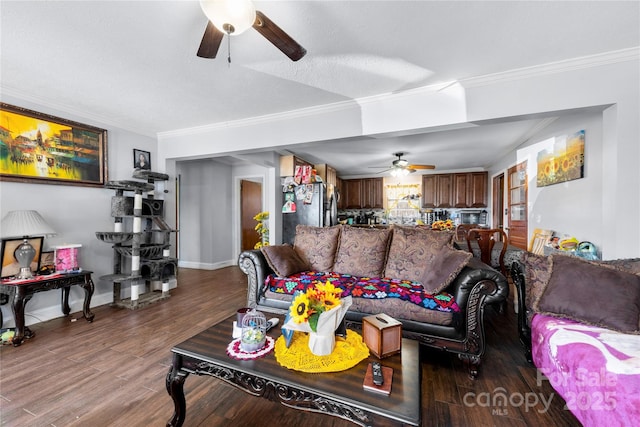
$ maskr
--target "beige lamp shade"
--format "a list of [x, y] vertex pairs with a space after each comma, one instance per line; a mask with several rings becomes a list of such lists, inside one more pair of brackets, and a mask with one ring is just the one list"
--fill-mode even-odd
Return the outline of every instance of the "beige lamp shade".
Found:
[[37, 211], [32, 210], [9, 211], [2, 220], [0, 226], [0, 234], [2, 238], [16, 238], [30, 236], [52, 236], [57, 234], [55, 230], [47, 223]]

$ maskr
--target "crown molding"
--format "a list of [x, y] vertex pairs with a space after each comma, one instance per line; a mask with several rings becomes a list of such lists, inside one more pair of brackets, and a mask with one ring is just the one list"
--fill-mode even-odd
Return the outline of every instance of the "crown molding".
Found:
[[249, 118], [163, 132], [157, 134], [159, 140], [166, 137], [193, 135], [223, 129], [260, 125], [266, 123], [286, 120], [344, 111], [355, 106], [361, 107], [369, 104], [442, 92], [453, 86], [458, 85], [467, 88], [481, 86], [539, 76], [565, 72], [640, 59], [640, 46], [629, 48], [539, 65], [453, 81], [429, 85], [397, 92], [374, 95], [336, 103], [328, 104]]
[[501, 82], [506, 82], [528, 78], [577, 70], [637, 60], [640, 60], [640, 46], [635, 47], [575, 58], [511, 70], [487, 75], [468, 78], [459, 81], [466, 88], [482, 86], [493, 84]]
[[334, 103], [321, 105], [293, 110], [234, 120], [193, 127], [160, 132], [157, 133], [158, 140], [172, 137], [193, 135], [205, 133], [222, 129], [226, 129], [248, 127], [285, 120], [296, 119], [323, 114], [329, 114], [346, 111], [357, 106], [355, 100], [347, 100]]
[[[35, 104], [46, 109], [51, 109], [79, 117], [73, 121], [92, 123], [96, 123], [96, 126], [101, 128], [110, 127], [121, 129], [152, 138], [156, 137], [155, 132], [144, 129], [140, 129], [131, 127], [127, 127], [118, 121], [99, 114], [94, 114], [90, 113], [86, 110], [81, 110], [65, 104], [56, 102], [44, 97], [33, 95], [15, 88], [10, 87], [0, 84], [0, 95], [3, 97], [7, 95], [29, 103]], [[20, 106], [24, 108], [34, 109], [27, 106]], [[55, 113], [51, 115], [60, 115]]]

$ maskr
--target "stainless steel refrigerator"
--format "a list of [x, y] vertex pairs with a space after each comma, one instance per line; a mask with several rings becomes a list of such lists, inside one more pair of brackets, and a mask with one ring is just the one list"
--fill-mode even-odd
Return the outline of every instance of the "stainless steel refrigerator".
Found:
[[[283, 226], [283, 243], [294, 244], [296, 225], [301, 224], [319, 227], [335, 225], [337, 221], [337, 202], [334, 195], [328, 198], [325, 184], [321, 183], [315, 183], [307, 185], [303, 184], [295, 187], [294, 194], [295, 212], [286, 213], [284, 209], [282, 214], [283, 218], [282, 222]], [[287, 193], [283, 193], [282, 203], [283, 207], [287, 203], [286, 196]]]

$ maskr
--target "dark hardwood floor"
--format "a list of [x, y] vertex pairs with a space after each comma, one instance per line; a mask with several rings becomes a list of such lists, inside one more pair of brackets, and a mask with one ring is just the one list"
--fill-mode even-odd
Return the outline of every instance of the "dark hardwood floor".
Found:
[[[163, 426], [172, 415], [173, 404], [165, 389], [165, 377], [171, 362], [171, 347], [229, 316], [246, 302], [246, 278], [236, 266], [213, 271], [180, 269], [179, 288], [172, 290], [171, 298], [135, 311], [107, 306], [92, 308], [96, 318], [93, 323], [86, 322], [79, 313], [30, 326], [37, 336], [18, 347], [6, 346], [0, 347], [0, 426]], [[511, 303], [504, 315], [489, 308], [486, 313], [487, 347], [479, 380], [470, 380], [457, 357], [425, 348], [421, 350], [422, 370], [422, 426], [580, 426], [569, 410], [563, 410], [564, 402], [545, 380], [538, 386], [535, 368], [526, 362], [517, 339], [515, 315]], [[355, 424], [337, 418], [290, 409], [276, 403], [252, 397], [223, 382], [208, 377], [188, 376], [185, 385], [187, 408], [186, 426], [214, 426], [347, 427]], [[551, 402], [547, 409], [541, 399]]]

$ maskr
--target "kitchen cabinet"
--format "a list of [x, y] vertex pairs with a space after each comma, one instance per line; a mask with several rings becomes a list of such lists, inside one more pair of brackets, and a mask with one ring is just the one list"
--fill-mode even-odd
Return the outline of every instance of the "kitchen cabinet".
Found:
[[471, 183], [469, 187], [468, 197], [467, 199], [469, 207], [486, 207], [488, 202], [488, 172], [475, 172], [470, 174], [470, 178]]
[[317, 176], [321, 177], [325, 183], [327, 187], [327, 196], [331, 197], [337, 185], [337, 173], [335, 169], [330, 166], [326, 164], [317, 164], [313, 166], [316, 171]]
[[487, 194], [488, 172], [473, 172], [471, 173], [461, 173], [453, 174], [453, 189], [452, 194], [453, 206], [457, 208], [487, 207]]
[[292, 155], [285, 156], [280, 156], [280, 176], [283, 177], [294, 176], [296, 166], [311, 166], [313, 169], [313, 164], [310, 163], [296, 156]]
[[342, 180], [343, 188], [342, 197], [344, 201], [343, 205], [345, 209], [360, 209], [363, 203], [362, 190], [362, 179], [353, 179], [351, 180]]
[[367, 209], [383, 209], [383, 178], [368, 178], [363, 180], [362, 189], [363, 198], [362, 202], [362, 208]]
[[423, 175], [423, 199], [422, 208], [448, 208], [453, 207], [453, 174], [437, 174], [433, 175]]
[[384, 197], [383, 192], [383, 178], [367, 178], [365, 179], [357, 179], [341, 180], [341, 198], [340, 209], [382, 209]]

